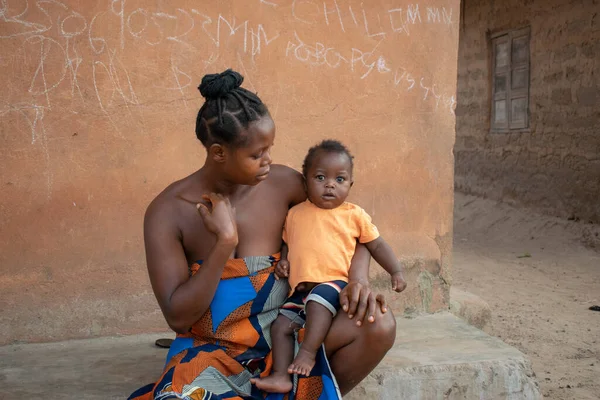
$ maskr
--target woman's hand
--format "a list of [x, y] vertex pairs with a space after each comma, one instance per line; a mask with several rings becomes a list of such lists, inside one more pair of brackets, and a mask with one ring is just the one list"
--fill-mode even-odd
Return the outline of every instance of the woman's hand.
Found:
[[361, 326], [366, 317], [368, 322], [372, 323], [375, 322], [375, 316], [376, 308], [379, 306], [382, 313], [387, 313], [387, 306], [384, 295], [379, 294], [375, 296], [367, 283], [359, 281], [350, 281], [346, 287], [340, 293], [340, 303], [343, 310], [348, 313], [349, 318], [355, 318], [357, 326]]
[[232, 207], [229, 199], [220, 194], [211, 193], [201, 197], [212, 205], [211, 212], [204, 204], [198, 203], [196, 206], [207, 230], [216, 235], [218, 241], [237, 244], [238, 240], [237, 225], [235, 219], [235, 208]]

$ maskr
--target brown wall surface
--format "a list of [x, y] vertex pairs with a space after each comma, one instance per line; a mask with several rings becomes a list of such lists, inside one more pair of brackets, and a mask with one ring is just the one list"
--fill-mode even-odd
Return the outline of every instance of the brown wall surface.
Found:
[[[202, 100], [196, 88], [205, 73], [217, 73], [230, 66], [245, 75], [245, 87], [257, 92], [269, 106], [277, 126], [275, 161], [299, 168], [307, 148], [323, 138], [335, 137], [344, 141], [356, 155], [356, 183], [351, 198], [370, 213], [384, 235], [407, 264], [410, 287], [404, 295], [390, 297], [399, 313], [405, 310], [434, 311], [447, 306], [452, 222], [454, 118], [459, 9], [457, 0], [429, 0], [418, 4], [405, 1], [319, 1], [263, 0], [204, 2], [179, 0], [168, 2], [143, 0], [87, 1], [6, 1], [0, 13], [0, 81], [4, 89], [0, 103], [0, 142], [2, 146], [0, 177], [0, 343], [36, 341], [163, 330], [166, 326], [147, 279], [142, 238], [142, 221], [146, 205], [168, 184], [200, 168], [206, 154], [194, 134], [195, 117]], [[376, 265], [371, 271], [375, 284], [389, 288], [389, 280]]]
[[[463, 7], [462, 24], [460, 33], [455, 158], [456, 188], [461, 191], [532, 207], [557, 216], [579, 218], [587, 221], [600, 222], [600, 71], [600, 2], [596, 0], [509, 0], [505, 1], [465, 0]], [[526, 133], [490, 133], [491, 59], [490, 33], [519, 28], [530, 26], [530, 127]]]

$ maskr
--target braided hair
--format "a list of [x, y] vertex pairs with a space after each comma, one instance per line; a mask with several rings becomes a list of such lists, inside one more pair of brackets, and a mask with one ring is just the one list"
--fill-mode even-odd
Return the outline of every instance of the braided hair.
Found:
[[228, 69], [220, 74], [208, 74], [204, 76], [198, 89], [205, 100], [197, 115], [196, 124], [196, 136], [202, 143], [207, 148], [216, 143], [234, 146], [243, 146], [249, 138], [239, 133], [244, 129], [248, 129], [249, 123], [269, 114], [267, 106], [263, 103], [257, 95], [245, 89], [240, 87], [243, 81], [243, 76], [235, 71]]
[[304, 160], [302, 167], [302, 172], [305, 178], [307, 175], [308, 171], [311, 167], [317, 154], [321, 151], [326, 153], [330, 153], [345, 154], [348, 158], [350, 162], [350, 170], [351, 172], [354, 166], [353, 159], [354, 158], [350, 152], [347, 147], [337, 140], [327, 139], [329, 140], [324, 140], [320, 143], [310, 148]]

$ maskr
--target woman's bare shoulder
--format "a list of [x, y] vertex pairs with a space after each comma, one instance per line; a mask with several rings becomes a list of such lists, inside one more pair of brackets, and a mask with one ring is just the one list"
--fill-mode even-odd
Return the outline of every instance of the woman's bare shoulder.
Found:
[[304, 187], [304, 179], [301, 173], [294, 169], [284, 165], [276, 164], [271, 165], [270, 180], [271, 184], [276, 186], [277, 190], [281, 193], [286, 194], [289, 200], [290, 207], [303, 201], [306, 199], [306, 195]]
[[285, 165], [279, 164], [272, 164], [271, 166], [270, 175], [277, 178], [293, 178], [297, 179], [302, 177], [301, 173], [294, 169]]
[[[174, 213], [179, 206], [182, 199], [185, 200], [185, 194], [190, 188], [192, 175], [189, 176], [174, 182], [169, 185], [156, 196], [149, 204], [146, 211], [146, 218], [157, 214], [160, 215], [170, 214]], [[166, 224], [169, 221], [165, 221]]]

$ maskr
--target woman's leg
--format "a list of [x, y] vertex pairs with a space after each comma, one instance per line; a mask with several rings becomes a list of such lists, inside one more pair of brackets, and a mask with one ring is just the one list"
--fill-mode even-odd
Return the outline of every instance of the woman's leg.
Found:
[[384, 314], [378, 309], [375, 315], [375, 323], [365, 323], [360, 327], [356, 325], [356, 321], [349, 318], [347, 313], [341, 312], [337, 314], [327, 335], [324, 342], [327, 355], [332, 369], [340, 388], [342, 395], [346, 394], [351, 390], [375, 368], [394, 344], [396, 331], [396, 321], [390, 309]]

